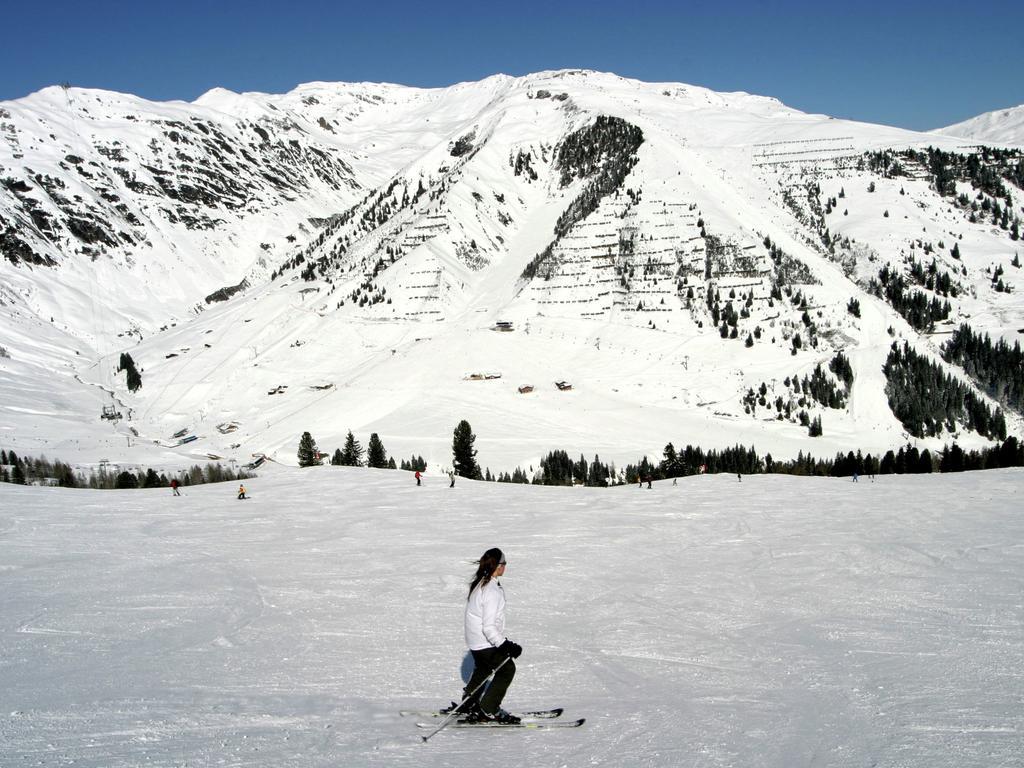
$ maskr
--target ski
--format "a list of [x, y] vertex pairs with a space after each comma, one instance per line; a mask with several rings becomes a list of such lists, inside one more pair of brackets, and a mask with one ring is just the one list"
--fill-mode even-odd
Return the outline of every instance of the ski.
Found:
[[[576, 720], [552, 722], [538, 721], [523, 721], [519, 723], [477, 722], [471, 723], [460, 720], [452, 724], [452, 728], [491, 728], [495, 729], [506, 728], [544, 729], [551, 728], [573, 728], [582, 726], [585, 722], [585, 718], [580, 718]], [[435, 728], [433, 723], [416, 723], [418, 728]]]
[[[521, 718], [538, 719], [552, 719], [560, 717], [565, 709], [560, 707], [552, 709], [517, 712], [512, 713]], [[401, 710], [399, 714], [404, 717], [422, 717], [443, 718], [451, 714], [451, 711], [429, 710]]]

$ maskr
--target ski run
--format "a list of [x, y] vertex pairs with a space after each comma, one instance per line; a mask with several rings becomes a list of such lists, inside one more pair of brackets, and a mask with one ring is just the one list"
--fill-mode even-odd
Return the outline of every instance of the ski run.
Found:
[[[473, 482], [417, 487], [411, 473], [323, 466], [304, 470], [270, 465], [246, 484], [251, 500], [237, 504], [233, 484], [194, 486], [181, 498], [166, 490], [94, 491], [0, 485], [0, 764], [6, 766], [269, 766], [276, 768], [534, 766], [675, 768], [679, 766], [982, 768], [1024, 765], [1024, 519], [1020, 512], [1024, 475], [1021, 470], [848, 479], [709, 475], [655, 483], [653, 488], [574, 489]], [[556, 701], [568, 715], [518, 729], [448, 727], [424, 745], [418, 722], [441, 723], [420, 713], [446, 707], [464, 686], [463, 609], [474, 560], [488, 546], [500, 546], [506, 555], [507, 633], [525, 648], [504, 704], [511, 711]], [[585, 726], [534, 733], [543, 724], [571, 723], [585, 716]]]

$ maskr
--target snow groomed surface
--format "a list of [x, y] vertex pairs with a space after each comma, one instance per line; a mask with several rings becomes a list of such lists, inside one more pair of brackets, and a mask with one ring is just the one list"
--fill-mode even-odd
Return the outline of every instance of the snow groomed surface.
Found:
[[[246, 485], [253, 499], [237, 505], [232, 485], [190, 487], [177, 499], [167, 489], [102, 492], [0, 486], [0, 764], [11, 765], [141, 766], [476, 766], [487, 764], [557, 766], [908, 766], [918, 768], [1019, 765], [1024, 761], [1024, 636], [1024, 519], [1018, 510], [1024, 475], [1020, 470], [869, 479], [703, 476], [647, 488], [571, 489], [461, 482], [454, 490], [429, 474], [419, 489], [408, 473], [325, 467], [302, 471], [272, 466]], [[424, 746], [414, 722], [398, 711], [443, 706], [461, 690], [461, 616], [472, 559], [495, 544], [508, 554], [509, 635], [525, 647], [506, 707], [555, 703], [588, 720], [584, 728], [546, 732], [451, 729]]]

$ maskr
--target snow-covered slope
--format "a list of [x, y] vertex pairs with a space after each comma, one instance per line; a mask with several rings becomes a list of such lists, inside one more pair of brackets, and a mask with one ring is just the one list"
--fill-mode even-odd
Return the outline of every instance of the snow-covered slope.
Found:
[[[177, 499], [166, 489], [101, 492], [0, 485], [0, 753], [4, 766], [46, 764], [102, 767], [208, 765], [298, 767], [583, 766], [904, 766], [908, 768], [986, 768], [1024, 763], [1021, 690], [1024, 559], [1023, 472], [1010, 470], [937, 475], [879, 475], [877, 482], [770, 475], [691, 477], [646, 488], [572, 489], [460, 481], [454, 490], [430, 474], [418, 489], [409, 473], [326, 467], [303, 470], [273, 467], [248, 485], [252, 499], [241, 502], [225, 484], [190, 487]], [[444, 705], [462, 689], [462, 612], [474, 558], [493, 545], [506, 552], [507, 632], [525, 648], [505, 703], [511, 709], [564, 705], [567, 718], [587, 717], [581, 729], [545, 732], [445, 730], [424, 746], [415, 720], [398, 712]]]
[[[940, 196], [934, 168], [964, 152], [962, 140], [800, 113], [768, 98], [568, 69], [425, 90], [392, 85], [311, 83], [282, 96], [213, 90], [192, 104], [154, 104], [121, 94], [54, 88], [0, 106], [0, 289], [1, 405], [9, 426], [0, 441], [22, 453], [165, 464], [216, 456], [245, 462], [259, 452], [293, 463], [299, 434], [308, 430], [328, 452], [352, 429], [363, 442], [375, 431], [393, 456], [422, 455], [433, 464], [449, 462], [452, 428], [464, 418], [475, 428], [480, 462], [496, 471], [528, 466], [553, 448], [629, 462], [670, 442], [720, 447], [740, 442], [781, 457], [898, 447], [909, 439], [908, 428], [890, 411], [882, 367], [894, 341], [937, 361], [939, 345], [961, 321], [1012, 343], [1024, 322], [1014, 241], [1020, 193], [1020, 157], [1009, 151], [979, 161], [1004, 186], [975, 188], [965, 159]], [[875, 283], [883, 266], [908, 281], [910, 295], [951, 305], [935, 325], [905, 320]], [[925, 445], [987, 441], [954, 419]], [[830, 404], [798, 385], [821, 365], [820, 382], [842, 394]], [[124, 352], [140, 367], [143, 387], [130, 393], [118, 368]], [[846, 386], [828, 369], [840, 352], [850, 360], [854, 379]], [[114, 423], [97, 418], [105, 407], [127, 417]], [[913, 285], [915, 268], [931, 269], [932, 280]], [[824, 434], [810, 440], [806, 423], [818, 419]], [[1020, 435], [1020, 418], [1008, 412], [1008, 429]], [[177, 446], [178, 432], [199, 439]]]
[[980, 142], [1024, 146], [1024, 104], [1012, 108], [997, 110], [979, 115], [968, 120], [935, 130], [934, 133], [970, 139]]

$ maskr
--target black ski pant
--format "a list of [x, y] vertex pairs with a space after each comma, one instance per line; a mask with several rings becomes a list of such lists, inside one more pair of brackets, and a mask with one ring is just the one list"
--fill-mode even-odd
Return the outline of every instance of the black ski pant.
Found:
[[494, 669], [501, 665], [485, 691], [478, 691], [462, 710], [471, 711], [473, 703], [477, 703], [485, 713], [492, 715], [498, 711], [516, 670], [514, 662], [511, 658], [502, 665], [507, 656], [496, 648], [471, 651], [475, 665], [473, 673], [463, 693], [468, 694], [482, 684]]

